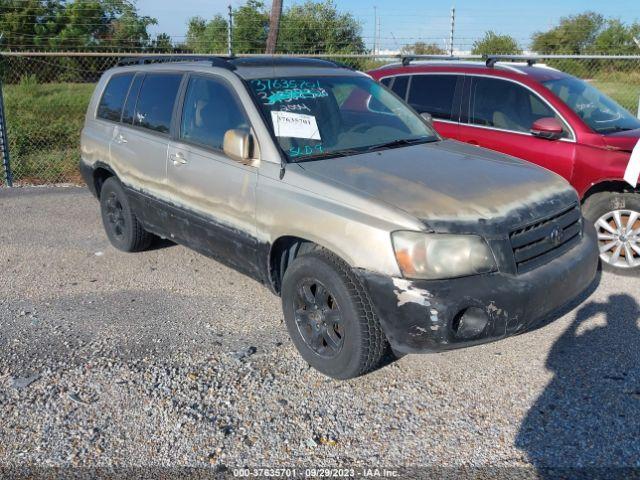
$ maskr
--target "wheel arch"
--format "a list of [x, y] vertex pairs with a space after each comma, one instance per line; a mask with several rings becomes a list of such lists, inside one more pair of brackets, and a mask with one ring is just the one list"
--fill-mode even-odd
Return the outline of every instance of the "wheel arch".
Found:
[[94, 166], [92, 175], [93, 187], [96, 194], [97, 198], [101, 198], [100, 197], [101, 190], [104, 183], [108, 178], [113, 177], [117, 177], [116, 173], [112, 170], [110, 166], [101, 162], [97, 162]]
[[344, 261], [348, 265], [352, 265], [347, 260], [334, 249], [307, 238], [294, 235], [281, 235], [270, 246], [268, 258], [269, 278], [271, 288], [275, 293], [279, 295], [281, 290], [282, 280], [289, 265], [299, 256], [305, 253], [318, 249], [324, 249], [334, 254]]
[[623, 180], [606, 180], [599, 182], [592, 185], [586, 190], [582, 196], [582, 204], [584, 204], [589, 197], [597, 193], [609, 192], [618, 193], [636, 193], [640, 192], [638, 188], [634, 188]]

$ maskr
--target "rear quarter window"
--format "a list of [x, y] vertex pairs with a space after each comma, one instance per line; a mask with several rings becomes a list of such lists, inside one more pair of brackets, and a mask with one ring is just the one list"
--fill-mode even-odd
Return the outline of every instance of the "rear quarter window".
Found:
[[97, 113], [97, 117], [102, 119], [119, 122], [124, 104], [134, 73], [113, 76], [109, 81], [104, 91], [99, 104]]

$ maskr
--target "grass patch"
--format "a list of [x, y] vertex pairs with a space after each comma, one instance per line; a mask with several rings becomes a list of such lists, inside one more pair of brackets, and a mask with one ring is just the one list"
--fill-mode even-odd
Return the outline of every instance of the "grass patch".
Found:
[[634, 116], [638, 114], [638, 104], [640, 97], [640, 82], [635, 84], [627, 81], [622, 81], [606, 79], [594, 79], [591, 83], [597, 88], [620, 104], [622, 106], [631, 112]]
[[27, 77], [18, 84], [3, 86], [12, 171], [16, 182], [35, 183], [44, 183], [78, 181], [78, 170], [80, 135], [89, 101], [95, 85], [91, 84], [59, 83], [38, 84], [33, 77]]

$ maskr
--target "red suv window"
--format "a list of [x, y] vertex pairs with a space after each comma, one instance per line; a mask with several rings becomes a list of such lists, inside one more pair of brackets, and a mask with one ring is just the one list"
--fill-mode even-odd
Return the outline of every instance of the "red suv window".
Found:
[[[534, 122], [542, 118], [554, 117], [562, 121], [551, 108], [535, 94], [524, 87], [513, 82], [494, 78], [482, 77], [474, 77], [471, 89], [470, 114], [469, 123], [482, 126], [486, 126], [510, 131], [523, 132], [529, 132]], [[566, 127], [563, 137], [568, 136]]]
[[457, 115], [454, 115], [454, 103], [456, 87], [459, 75], [433, 75], [415, 75], [411, 77], [411, 81], [408, 98], [408, 102], [414, 109], [420, 113], [430, 113], [434, 119], [453, 120], [458, 121]]

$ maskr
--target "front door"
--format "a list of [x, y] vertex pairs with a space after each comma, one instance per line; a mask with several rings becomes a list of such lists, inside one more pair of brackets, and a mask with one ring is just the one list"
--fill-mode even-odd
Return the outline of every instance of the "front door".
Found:
[[[468, 104], [468, 111], [463, 112], [463, 120], [460, 125], [458, 138], [462, 141], [501, 152], [539, 165], [560, 174], [567, 180], [571, 179], [573, 160], [576, 153], [576, 144], [571, 131], [567, 124], [547, 102], [531, 90], [516, 82], [495, 78], [469, 75], [467, 84], [469, 88], [466, 92], [464, 104]], [[555, 117], [565, 126], [562, 140], [549, 140], [537, 137], [529, 133], [534, 121], [546, 117]]]
[[224, 133], [231, 129], [250, 130], [249, 120], [231, 85], [221, 77], [209, 75], [191, 75], [187, 83], [181, 110], [178, 114], [179, 127], [176, 132], [176, 139], [170, 143], [167, 171], [168, 187], [179, 211], [171, 225], [173, 235], [191, 247], [215, 258], [254, 277], [260, 277], [262, 271], [257, 261], [258, 242], [256, 236], [255, 213], [255, 192], [257, 180], [257, 167], [250, 164], [243, 164], [226, 156], [223, 151]]

